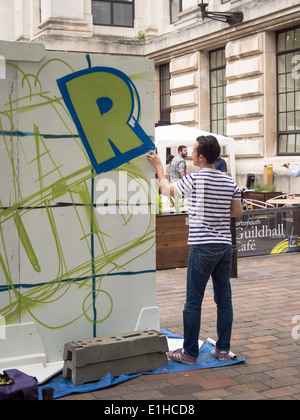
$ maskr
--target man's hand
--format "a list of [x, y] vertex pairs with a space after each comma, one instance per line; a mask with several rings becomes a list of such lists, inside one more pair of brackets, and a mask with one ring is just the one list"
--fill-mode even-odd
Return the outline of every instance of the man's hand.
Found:
[[162, 165], [161, 161], [159, 157], [155, 152], [152, 151], [151, 150], [147, 156], [147, 159], [149, 163], [157, 169], [161, 166], [162, 168]]
[[155, 152], [151, 151], [150, 151], [147, 157], [148, 162], [153, 166], [154, 166], [157, 172], [157, 176], [159, 181], [159, 185], [161, 189], [163, 195], [170, 196], [174, 197], [176, 193], [175, 190], [174, 185], [170, 185], [168, 181], [165, 176], [163, 166], [161, 161], [159, 157]]

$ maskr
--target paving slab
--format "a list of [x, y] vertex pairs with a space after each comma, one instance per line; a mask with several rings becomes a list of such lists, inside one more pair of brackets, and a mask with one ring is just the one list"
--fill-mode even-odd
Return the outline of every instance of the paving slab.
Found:
[[[120, 401], [133, 400], [174, 400], [174, 404], [180, 400], [190, 400], [194, 403], [201, 400], [300, 400], [300, 367], [299, 363], [300, 345], [300, 283], [298, 269], [300, 265], [300, 252], [294, 252], [289, 254], [238, 258], [238, 279], [232, 279], [232, 288], [234, 312], [234, 320], [232, 340], [232, 351], [242, 357], [247, 357], [246, 362], [237, 366], [203, 370], [152, 375], [144, 375], [118, 386], [87, 394], [65, 397], [61, 399], [90, 399], [105, 400], [112, 399]], [[163, 270], [157, 272], [157, 304], [160, 309], [160, 326], [175, 333], [183, 334], [182, 313], [185, 300], [186, 268], [181, 269]], [[208, 337], [216, 338], [216, 310], [213, 298], [213, 289], [210, 281], [203, 301], [202, 324], [200, 339], [204, 340]], [[184, 388], [177, 386], [180, 384], [191, 385]]]

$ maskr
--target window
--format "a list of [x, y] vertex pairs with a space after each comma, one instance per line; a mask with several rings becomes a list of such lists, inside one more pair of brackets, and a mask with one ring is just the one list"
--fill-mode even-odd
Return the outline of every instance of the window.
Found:
[[171, 111], [170, 100], [170, 77], [169, 64], [165, 64], [165, 65], [160, 66], [160, 121], [159, 125], [165, 125], [170, 124]]
[[210, 52], [209, 60], [210, 70], [210, 104], [211, 126], [211, 131], [217, 134], [226, 135], [227, 131], [227, 105], [226, 88], [227, 84], [226, 75], [226, 67], [225, 48], [221, 48]]
[[300, 154], [300, 27], [284, 31], [277, 33], [277, 98], [278, 120], [278, 154]]
[[134, 27], [134, 0], [92, 0], [92, 7], [93, 21], [94, 25], [120, 26], [125, 27]]
[[182, 0], [170, 0], [170, 20], [171, 24], [172, 24], [179, 20], [179, 13], [182, 12]]

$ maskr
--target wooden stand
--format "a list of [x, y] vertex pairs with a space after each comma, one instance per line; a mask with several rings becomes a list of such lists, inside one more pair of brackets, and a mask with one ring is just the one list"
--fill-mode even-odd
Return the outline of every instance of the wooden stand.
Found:
[[282, 195], [282, 192], [254, 192], [250, 191], [252, 192], [243, 192], [241, 197], [247, 200], [251, 200], [251, 199], [260, 201], [265, 202], [269, 200], [279, 196]]
[[190, 249], [190, 245], [188, 245], [188, 233], [189, 229], [188, 222], [188, 214], [175, 214], [173, 215], [162, 215], [156, 217], [156, 269], [167, 269], [185, 267], [187, 266], [188, 257]]

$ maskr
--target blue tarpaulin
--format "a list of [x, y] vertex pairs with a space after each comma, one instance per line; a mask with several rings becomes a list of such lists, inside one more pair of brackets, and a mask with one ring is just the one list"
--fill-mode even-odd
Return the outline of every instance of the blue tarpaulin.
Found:
[[[160, 374], [174, 372], [194, 370], [213, 368], [228, 366], [244, 362], [246, 360], [242, 358], [231, 359], [225, 362], [221, 362], [210, 354], [213, 348], [212, 344], [205, 342], [199, 351], [199, 355], [197, 360], [197, 364], [193, 365], [187, 365], [169, 360], [168, 365], [149, 371], [136, 374], [126, 375], [122, 375], [118, 377], [114, 377], [109, 373], [99, 381], [82, 385], [74, 385], [70, 379], [64, 379], [61, 373], [57, 375], [45, 384], [39, 387], [39, 397], [42, 401], [42, 389], [46, 387], [50, 387], [54, 388], [54, 398], [59, 398], [76, 393], [87, 393], [91, 392], [119, 384], [146, 374]], [[182, 336], [163, 329], [161, 332], [165, 334], [168, 338], [175, 339], [182, 339]]]

